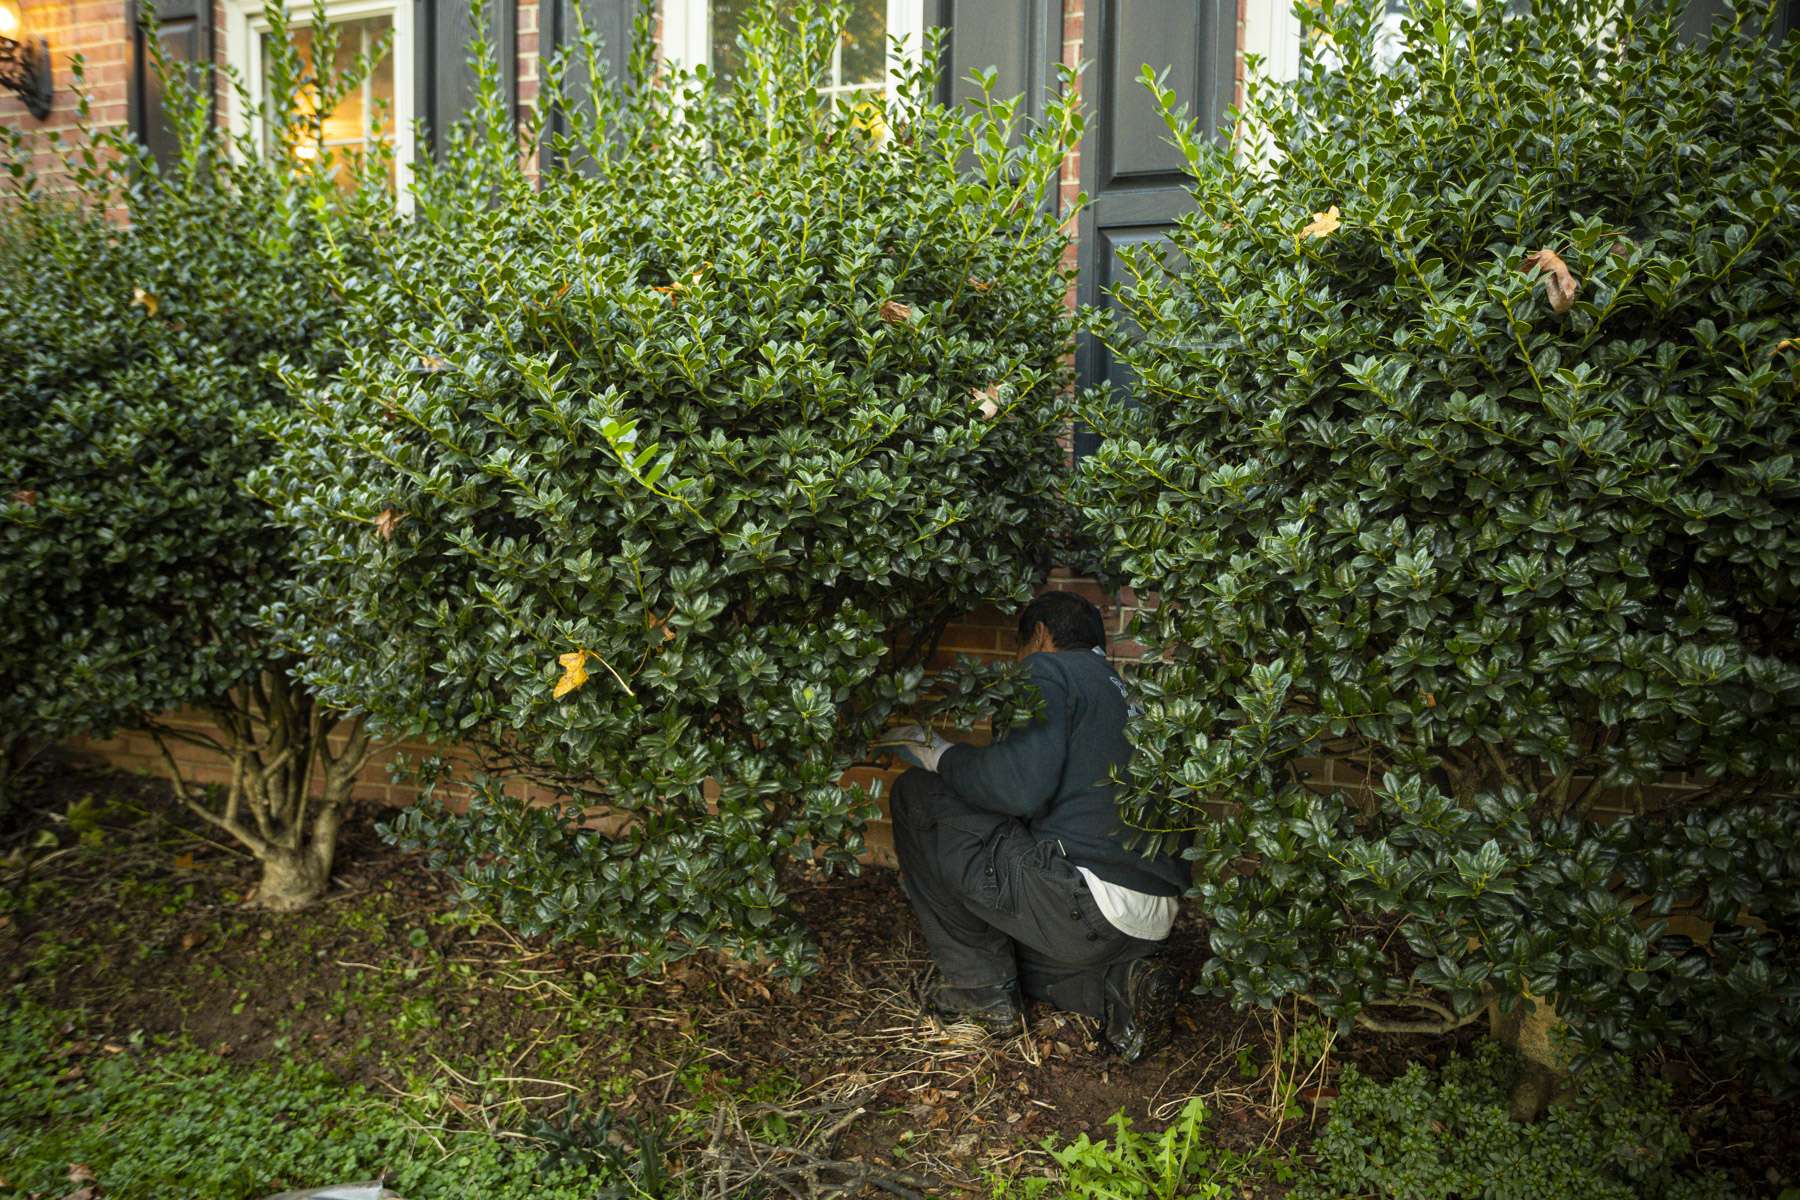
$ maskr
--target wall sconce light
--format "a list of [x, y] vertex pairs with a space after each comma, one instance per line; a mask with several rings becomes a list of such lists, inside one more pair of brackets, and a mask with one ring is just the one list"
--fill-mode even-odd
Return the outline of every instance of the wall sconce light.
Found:
[[32, 38], [26, 33], [20, 0], [0, 0], [0, 87], [18, 94], [30, 114], [39, 119], [45, 118], [51, 110], [53, 91], [50, 55], [46, 38]]

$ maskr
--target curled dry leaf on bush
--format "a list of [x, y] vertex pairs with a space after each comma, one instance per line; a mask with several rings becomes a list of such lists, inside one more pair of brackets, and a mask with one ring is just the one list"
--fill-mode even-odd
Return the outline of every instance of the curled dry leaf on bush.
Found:
[[[328, 333], [342, 317], [322, 247], [355, 253], [394, 212], [380, 155], [370, 156], [360, 191], [346, 192], [329, 172], [355, 173], [328, 153], [275, 161], [213, 120], [213, 73], [192, 74], [157, 57], [148, 67], [162, 80], [180, 151], [164, 164], [123, 130], [94, 128], [78, 66], [78, 136], [31, 157], [21, 129], [0, 130], [10, 183], [0, 214], [0, 496], [0, 592], [7, 604], [0, 630], [0, 750], [135, 727], [156, 734], [178, 790], [197, 814], [247, 846], [263, 865], [258, 897], [274, 906], [300, 905], [324, 889], [350, 786], [368, 744], [356, 719], [340, 724], [289, 679], [287, 658], [257, 617], [261, 606], [279, 598], [290, 574], [289, 542], [242, 486], [270, 449], [256, 425], [290, 403], [268, 361], [279, 355], [320, 370], [338, 353]], [[323, 146], [320, 114], [369, 71], [367, 56], [345, 73], [304, 82], [280, 4], [269, 9], [267, 130], [281, 143]], [[217, 797], [203, 796], [176, 764], [183, 741], [226, 755], [234, 782]], [[160, 720], [175, 708], [196, 708], [216, 724], [213, 733]]]
[[[1566, 1020], [1581, 1047], [1640, 1051], [1663, 1041], [1704, 1041], [1777, 1087], [1800, 1084], [1800, 975], [1789, 949], [1800, 922], [1800, 648], [1800, 493], [1794, 363], [1772, 354], [1800, 315], [1800, 146], [1794, 141], [1800, 38], [1769, 44], [1766, 5], [1747, 5], [1708, 41], [1682, 44], [1669, 6], [1633, 3], [1410, 6], [1397, 60], [1376, 53], [1380, 4], [1346, 0], [1316, 6], [1317, 47], [1294, 84], [1253, 86], [1231, 149], [1184, 125], [1152, 79], [1196, 183], [1170, 262], [1140, 251], [1119, 301], [1142, 335], [1105, 335], [1136, 378], [1132, 395], [1094, 396], [1083, 414], [1105, 440], [1080, 468], [1074, 501], [1122, 579], [1164, 600], [1133, 632], [1163, 658], [1138, 674], [1148, 713], [1137, 729], [1133, 808], [1144, 825], [1199, 830], [1197, 898], [1212, 927], [1205, 985], [1249, 1005], [1300, 993], [1337, 1019], [1390, 1029], [1442, 1029], [1482, 1018], [1489, 1005]], [[1330, 757], [1368, 790], [1331, 787], [1302, 768]], [[1294, 234], [1336, 211], [1329, 237]]]
[[[805, 936], [784, 916], [783, 869], [854, 864], [874, 795], [840, 781], [895, 714], [970, 716], [997, 670], [926, 680], [923, 668], [947, 621], [983, 603], [1027, 599], [1057, 552], [1070, 324], [1055, 195], [1059, 166], [1081, 128], [1075, 105], [1053, 98], [1042, 127], [1025, 128], [1017, 102], [992, 96], [957, 112], [930, 103], [935, 54], [905, 74], [886, 116], [887, 137], [816, 91], [843, 11], [806, 3], [760, 13], [744, 34], [745, 66], [729, 81], [652, 66], [645, 24], [622, 84], [608, 81], [593, 40], [547, 67], [553, 165], [535, 180], [523, 172], [495, 70], [480, 46], [478, 116], [455, 133], [448, 162], [419, 170], [415, 221], [371, 255], [337, 264], [354, 334], [336, 377], [293, 370], [299, 412], [271, 426], [282, 450], [256, 484], [300, 548], [301, 578], [277, 612], [309, 686], [391, 735], [475, 745], [491, 765], [614, 812], [607, 837], [482, 785], [465, 817], [420, 805], [399, 824], [461, 870], [468, 893], [518, 929], [622, 938], [640, 951], [639, 967], [708, 945], [806, 970]], [[971, 394], [1003, 387], [1005, 412], [983, 415]], [[595, 84], [592, 103], [557, 99], [577, 76]]]

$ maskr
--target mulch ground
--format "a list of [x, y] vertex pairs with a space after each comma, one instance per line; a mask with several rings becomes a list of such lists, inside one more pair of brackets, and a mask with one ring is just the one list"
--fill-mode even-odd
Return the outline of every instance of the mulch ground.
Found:
[[[821, 969], [798, 994], [746, 965], [696, 956], [651, 979], [627, 980], [619, 953], [522, 941], [493, 925], [438, 920], [452, 908], [450, 881], [380, 841], [364, 820], [347, 832], [332, 895], [308, 913], [271, 915], [235, 903], [255, 879], [250, 860], [176, 816], [158, 781], [62, 772], [29, 805], [32, 812], [61, 812], [83, 795], [110, 797], [103, 835], [36, 868], [39, 879], [56, 878], [58, 904], [0, 923], [0, 981], [55, 1007], [86, 1010], [97, 1028], [181, 1035], [238, 1061], [308, 1053], [370, 1089], [408, 1095], [424, 1065], [449, 1082], [451, 1109], [473, 1124], [534, 1112], [604, 1107], [621, 1121], [663, 1126], [688, 1113], [677, 1150], [708, 1194], [731, 1194], [752, 1176], [788, 1186], [822, 1181], [927, 1191], [982, 1188], [985, 1173], [1038, 1169], [1045, 1137], [1107, 1136], [1106, 1119], [1119, 1110], [1155, 1129], [1195, 1095], [1207, 1099], [1213, 1140], [1240, 1151], [1268, 1145], [1299, 1152], [1326, 1120], [1337, 1074], [1346, 1063], [1384, 1079], [1418, 1059], [1435, 1065], [1477, 1035], [1471, 1029], [1449, 1038], [1348, 1035], [1311, 1062], [1288, 1055], [1293, 1014], [1236, 1012], [1222, 1000], [1188, 997], [1169, 1046], [1130, 1067], [1100, 1050], [1091, 1021], [1034, 1006], [1024, 1035], [999, 1041], [922, 1017], [917, 1003], [930, 968], [895, 874], [882, 870], [795, 886], [796, 903], [819, 940]], [[1680, 1085], [1680, 1102], [1707, 1166], [1727, 1166], [1752, 1188], [1796, 1172], [1795, 1123], [1762, 1098], [1684, 1058], [1661, 1065]], [[1192, 974], [1206, 959], [1204, 928], [1187, 913], [1170, 940], [1174, 962]], [[558, 1039], [569, 1047], [553, 1075], [541, 1060]], [[75, 949], [47, 964], [41, 945], [49, 937]]]

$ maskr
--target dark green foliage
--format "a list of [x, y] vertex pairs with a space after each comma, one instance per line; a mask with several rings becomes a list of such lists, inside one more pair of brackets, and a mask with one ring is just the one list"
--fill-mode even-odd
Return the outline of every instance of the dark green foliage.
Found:
[[[1399, 62], [1384, 69], [1373, 54], [1373, 3], [1320, 4], [1336, 63], [1309, 62], [1298, 85], [1253, 93], [1244, 129], [1264, 131], [1275, 153], [1234, 158], [1170, 118], [1196, 178], [1195, 209], [1180, 225], [1174, 270], [1141, 252], [1120, 303], [1143, 337], [1108, 336], [1137, 377], [1135, 397], [1098, 397], [1085, 414], [1107, 441], [1080, 471], [1075, 500], [1123, 579], [1163, 599], [1138, 634], [1170, 657], [1140, 674], [1149, 713], [1136, 731], [1136, 818], [1153, 828], [1198, 829], [1199, 897], [1213, 928], [1206, 984], [1248, 1004], [1308, 993], [1332, 1016], [1380, 1027], [1442, 1027], [1475, 1019], [1487, 998], [1549, 997], [1587, 1046], [1637, 1050], [1666, 1038], [1708, 1039], [1776, 1084], [1800, 1083], [1800, 974], [1788, 945], [1800, 929], [1800, 812], [1780, 796], [1800, 782], [1800, 479], [1795, 458], [1800, 321], [1800, 38], [1770, 49], [1758, 7], [1702, 45], [1679, 45], [1665, 5], [1616, 3], [1414, 4]], [[1370, 779], [1374, 794], [1344, 794], [1300, 777], [1297, 760], [1331, 756]], [[1521, 264], [1540, 248], [1560, 254], [1580, 286], [1569, 312], [1553, 311], [1545, 275]], [[1714, 923], [1709, 946], [1671, 936], [1662, 919], [1683, 910]], [[1342, 227], [1317, 237], [1304, 230], [1335, 205]], [[1636, 815], [1597, 825], [1602, 799]], [[1684, 795], [1657, 786], [1685, 775], [1702, 787]]]
[[[0, 206], [0, 509], [0, 588], [9, 610], [0, 628], [0, 726], [50, 739], [76, 732], [105, 733], [122, 723], [222, 692], [259, 666], [264, 654], [251, 622], [280, 566], [281, 542], [237, 485], [262, 456], [259, 439], [242, 431], [240, 412], [273, 403], [275, 381], [258, 364], [267, 351], [303, 351], [317, 335], [326, 281], [304, 268], [304, 241], [271, 247], [262, 236], [273, 199], [264, 188], [239, 196], [216, 190], [212, 165], [190, 160], [165, 180], [146, 156], [138, 165], [146, 174], [127, 188], [126, 171], [98, 168], [77, 174], [78, 195], [42, 190], [15, 154], [17, 189]], [[108, 209], [122, 202], [132, 224], [122, 229], [104, 220]], [[131, 154], [134, 148], [106, 138], [98, 154]]]
[[[270, 364], [275, 355], [319, 366], [329, 363], [342, 310], [324, 267], [327, 244], [347, 251], [392, 210], [392, 199], [375, 186], [341, 197], [322, 154], [310, 170], [263, 156], [254, 140], [234, 141], [214, 122], [210, 79], [174, 71], [166, 81], [167, 107], [180, 123], [181, 154], [166, 169], [125, 132], [83, 128], [83, 142], [61, 148], [41, 180], [17, 130], [5, 131], [12, 189], [0, 202], [0, 597], [0, 739], [43, 742], [144, 724], [171, 709], [196, 705], [219, 716], [223, 748], [259, 769], [246, 798], [257, 828], [235, 828], [263, 859], [306, 844], [306, 829], [289, 821], [319, 735], [331, 727], [280, 679], [280, 652], [262, 635], [257, 611], [278, 595], [288, 574], [287, 542], [241, 485], [269, 451], [256, 427], [287, 402]], [[294, 118], [297, 62], [277, 49], [269, 57], [277, 97], [269, 124], [296, 139], [319, 129]], [[354, 76], [317, 84], [325, 111]], [[270, 45], [286, 47], [286, 23], [275, 9]], [[318, 811], [334, 810], [348, 797], [347, 777]], [[329, 866], [329, 835], [317, 839]]]
[[1473, 1057], [1453, 1059], [1437, 1078], [1416, 1062], [1398, 1079], [1383, 1085], [1347, 1067], [1329, 1123], [1311, 1147], [1315, 1161], [1292, 1194], [1299, 1200], [1352, 1196], [1396, 1200], [1436, 1200], [1451, 1196], [1471, 1200], [1700, 1200], [1734, 1195], [1722, 1178], [1685, 1168], [1690, 1145], [1677, 1117], [1667, 1107], [1671, 1092], [1667, 1084], [1638, 1078], [1629, 1068], [1610, 1058], [1595, 1062], [1579, 1076], [1578, 1092], [1551, 1108], [1541, 1122], [1521, 1125], [1508, 1116], [1511, 1066], [1497, 1044], [1485, 1040]]
[[[317, 691], [334, 704], [367, 711], [383, 733], [469, 742], [499, 766], [560, 787], [613, 813], [606, 835], [568, 836], [563, 822], [488, 789], [468, 821], [417, 810], [401, 822], [460, 868], [471, 894], [525, 930], [628, 938], [647, 963], [700, 946], [779, 954], [787, 970], [803, 970], [804, 936], [782, 918], [782, 864], [853, 862], [872, 797], [838, 782], [895, 712], [919, 703], [924, 659], [947, 620], [984, 601], [1023, 600], [1042, 576], [1058, 528], [1060, 396], [1070, 340], [1062, 234], [1048, 205], [1079, 114], [1056, 105], [1049, 129], [1006, 142], [1014, 104], [958, 115], [928, 106], [929, 71], [913, 73], [882, 137], [865, 110], [833, 111], [811, 89], [836, 37], [831, 15], [804, 4], [745, 33], [746, 64], [732, 87], [652, 70], [643, 47], [622, 89], [600, 80], [595, 112], [571, 111], [559, 167], [536, 181], [524, 174], [492, 64], [483, 67], [479, 118], [457, 132], [448, 165], [422, 174], [415, 224], [372, 259], [340, 265], [356, 339], [338, 379], [295, 373], [308, 418], [277, 428], [283, 451], [259, 485], [303, 548], [304, 580], [276, 613]], [[556, 696], [567, 655], [587, 682]]]

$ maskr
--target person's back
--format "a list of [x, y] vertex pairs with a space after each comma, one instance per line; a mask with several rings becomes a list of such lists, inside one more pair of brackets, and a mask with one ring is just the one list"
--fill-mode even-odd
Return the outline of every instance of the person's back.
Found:
[[1188, 869], [1176, 854], [1148, 859], [1130, 847], [1132, 833], [1119, 818], [1114, 774], [1123, 776], [1132, 750], [1125, 731], [1132, 709], [1123, 682], [1099, 648], [1037, 651], [1024, 661], [1046, 704], [1043, 717], [990, 747], [952, 746], [939, 758], [938, 773], [959, 795], [985, 809], [1019, 817], [1037, 841], [1055, 841], [1070, 861], [1117, 886], [1156, 895], [1177, 896], [1186, 888]]
[[1050, 593], [1032, 602], [1020, 617], [1020, 654], [1044, 700], [1040, 716], [987, 747], [945, 743], [918, 729], [910, 757], [927, 769], [908, 771], [895, 785], [892, 809], [904, 884], [943, 978], [931, 1005], [942, 1016], [973, 1019], [992, 1028], [1017, 1027], [1021, 992], [1102, 1019], [1106, 1040], [1132, 1060], [1165, 1032], [1177, 987], [1173, 972], [1151, 958], [1166, 938], [1189, 873], [1177, 855], [1145, 857], [1130, 846], [1132, 834], [1119, 817], [1114, 776], [1123, 774], [1132, 749], [1125, 732], [1131, 709], [1123, 682], [1104, 659], [1104, 627], [1097, 608], [1073, 594]]

